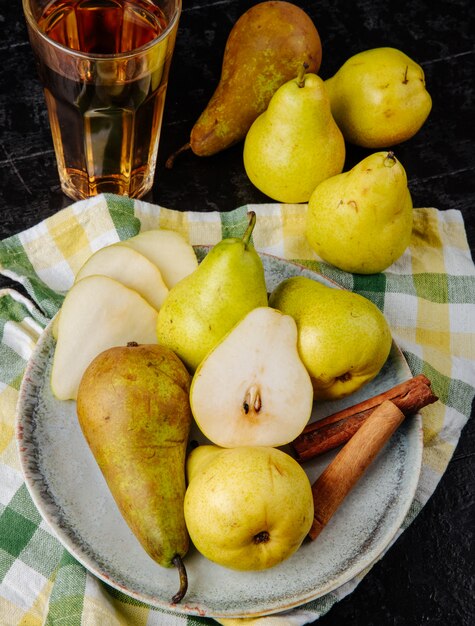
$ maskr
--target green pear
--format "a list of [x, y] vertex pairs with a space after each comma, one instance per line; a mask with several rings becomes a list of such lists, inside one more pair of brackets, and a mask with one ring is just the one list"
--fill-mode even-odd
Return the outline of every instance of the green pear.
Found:
[[432, 107], [431, 97], [426, 88], [424, 72], [420, 66], [400, 50], [389, 47], [382, 47], [367, 50], [356, 54], [347, 60], [333, 76], [325, 81], [331, 104], [332, 114], [348, 142], [368, 148], [387, 148], [407, 140], [417, 133], [427, 119]]
[[158, 342], [172, 349], [183, 361], [190, 370], [194, 371], [205, 356], [244, 315], [254, 308], [260, 306], [267, 306], [267, 292], [263, 265], [261, 260], [250, 241], [256, 220], [256, 214], [251, 212], [249, 225], [242, 239], [238, 238], [227, 238], [215, 245], [203, 260], [196, 270], [173, 287], [163, 303], [157, 318], [157, 334]]
[[298, 330], [298, 348], [300, 356], [308, 371], [313, 383], [315, 400], [330, 400], [342, 398], [356, 391], [376, 377], [388, 357], [392, 342], [390, 328], [384, 316], [375, 304], [361, 295], [338, 288], [333, 288], [303, 276], [287, 278], [277, 286], [270, 296], [269, 304], [295, 319]]
[[289, 81], [277, 90], [270, 102], [267, 110], [258, 117], [249, 130], [244, 143], [244, 166], [249, 179], [260, 190], [274, 200], [287, 203], [300, 203], [307, 202], [316, 186], [323, 180], [341, 172], [345, 162], [345, 145], [343, 136], [332, 116], [329, 101], [323, 81], [315, 74], [306, 74], [303, 67], [298, 77]]
[[278, 447], [289, 443], [299, 435], [309, 421], [313, 406], [313, 389], [309, 375], [297, 352], [297, 327], [293, 318], [269, 307], [257, 307], [244, 316], [207, 355], [199, 365], [193, 377], [190, 393], [190, 401], [193, 415], [199, 428], [210, 441], [222, 447], [252, 446], [257, 445]]
[[[314, 506], [311, 485], [305, 471], [291, 456], [276, 448], [263, 446], [252, 446], [229, 449], [218, 452], [205, 463], [194, 462], [196, 472], [189, 472], [190, 480], [186, 493], [184, 506], [185, 517], [190, 537], [198, 551], [209, 560], [228, 568], [246, 571], [263, 570], [274, 566], [288, 558], [298, 550], [309, 531], [313, 521]], [[201, 455], [199, 446], [190, 455]]]
[[77, 396], [77, 412], [80, 426], [122, 515], [145, 550], [162, 567], [178, 567], [180, 574], [180, 590], [172, 599], [177, 603], [185, 594], [187, 585], [185, 568], [182, 561], [189, 547], [189, 538], [184, 520], [183, 505], [186, 486], [185, 477], [185, 457], [192, 417], [188, 400], [190, 376], [184, 365], [174, 353], [167, 348], [156, 344], [140, 345], [133, 342], [125, 346], [114, 347], [99, 354], [90, 364], [82, 377]]
[[364, 274], [369, 274], [383, 271], [401, 256], [410, 243], [413, 221], [413, 206], [404, 168], [391, 152], [378, 152], [368, 156], [349, 171], [330, 178], [319, 184], [309, 200], [307, 217], [306, 236], [311, 246], [322, 259], [345, 271]]
[[186, 148], [190, 147], [196, 155], [207, 156], [217, 153], [244, 139], [253, 121], [266, 109], [271, 97], [280, 86], [295, 75], [295, 69], [299, 64], [306, 63], [311, 71], [318, 72], [321, 63], [322, 49], [319, 34], [311, 19], [300, 7], [288, 2], [267, 1], [259, 3], [247, 10], [235, 23], [226, 42], [219, 83], [207, 106], [194, 125]]

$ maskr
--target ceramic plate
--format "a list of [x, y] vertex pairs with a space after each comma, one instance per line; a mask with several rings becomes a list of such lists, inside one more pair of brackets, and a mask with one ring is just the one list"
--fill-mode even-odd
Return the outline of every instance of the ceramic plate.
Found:
[[[21, 388], [17, 419], [17, 434], [20, 459], [29, 491], [38, 509], [71, 554], [99, 579], [137, 599], [173, 612], [214, 617], [249, 617], [285, 610], [316, 598], [344, 584], [375, 561], [391, 541], [402, 523], [414, 496], [420, 470], [422, 453], [421, 423], [418, 415], [405, 421], [340, 507], [326, 528], [314, 542], [306, 541], [294, 555], [278, 566], [261, 572], [235, 572], [209, 562], [192, 547], [186, 559], [189, 582], [189, 591], [180, 605], [170, 605], [170, 599], [177, 590], [178, 578], [176, 570], [159, 567], [144, 551], [122, 518], [80, 430], [74, 402], [60, 402], [51, 395], [49, 380], [55, 342], [49, 326], [42, 335], [28, 366]], [[388, 361], [376, 379], [347, 400], [321, 405], [313, 418], [324, 416], [386, 390], [412, 376], [401, 351], [393, 345]], [[297, 265], [272, 256], [262, 255], [269, 292], [285, 277], [303, 275], [332, 286], [337, 286], [320, 275]], [[312, 483], [335, 453], [328, 453], [304, 465]], [[197, 249], [202, 257], [206, 249]]]

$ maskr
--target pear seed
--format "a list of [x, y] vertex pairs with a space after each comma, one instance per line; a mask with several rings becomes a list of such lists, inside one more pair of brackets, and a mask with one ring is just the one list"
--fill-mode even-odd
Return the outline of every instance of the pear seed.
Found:
[[248, 390], [245, 396], [243, 403], [243, 409], [246, 415], [247, 415], [252, 407], [255, 412], [259, 412], [261, 408], [262, 404], [260, 395], [259, 390], [257, 385], [252, 385]]

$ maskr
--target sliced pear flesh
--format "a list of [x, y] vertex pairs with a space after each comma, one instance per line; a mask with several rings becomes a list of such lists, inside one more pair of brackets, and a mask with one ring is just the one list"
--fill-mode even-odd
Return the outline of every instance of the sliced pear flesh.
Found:
[[102, 275], [107, 276], [138, 292], [150, 305], [159, 310], [169, 291], [162, 277], [160, 270], [146, 257], [132, 248], [116, 244], [99, 249], [91, 255], [82, 266], [76, 275], [75, 282], [92, 275]]
[[183, 278], [192, 273], [198, 266], [198, 261], [194, 249], [179, 233], [169, 230], [152, 229], [152, 230], [143, 231], [131, 238], [116, 245], [131, 247], [145, 256], [158, 267], [167, 286], [170, 289]]
[[93, 359], [104, 350], [134, 341], [138, 343], [156, 343], [156, 329], [157, 311], [144, 300], [137, 292], [106, 276], [94, 275], [82, 279], [73, 286], [65, 297], [57, 325], [57, 341], [53, 358], [51, 377], [51, 386], [53, 394], [60, 400], [76, 400], [78, 387], [84, 371]]
[[310, 418], [313, 405], [313, 390], [310, 377], [298, 354], [297, 347], [297, 328], [294, 319], [270, 307], [258, 307], [246, 315], [202, 361], [194, 375], [190, 392], [191, 407], [196, 423], [205, 436], [213, 443], [222, 447], [253, 446], [270, 446], [275, 447], [287, 444], [300, 434]]

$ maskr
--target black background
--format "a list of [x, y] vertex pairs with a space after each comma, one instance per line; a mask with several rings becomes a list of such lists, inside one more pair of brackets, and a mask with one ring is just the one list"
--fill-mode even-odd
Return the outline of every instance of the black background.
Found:
[[[474, 0], [422, 0], [391, 2], [387, 0], [302, 0], [295, 3], [305, 9], [319, 30], [324, 54], [319, 74], [325, 79], [332, 75], [348, 57], [362, 50], [386, 45], [399, 48], [423, 67], [434, 105], [428, 120], [416, 136], [393, 149], [406, 170], [415, 207], [461, 210], [473, 256], [475, 242], [474, 89]], [[472, 419], [464, 430], [457, 449], [435, 493], [418, 517], [381, 561], [375, 565], [356, 590], [317, 622], [319, 626], [378, 626], [393, 625], [468, 626], [475, 623], [473, 560], [475, 428]], [[228, 211], [245, 204], [269, 201], [247, 181], [242, 162], [242, 144], [213, 157], [199, 158], [190, 153], [181, 155], [171, 171], [163, 166], [168, 155], [188, 140], [190, 129], [217, 85], [225, 43], [233, 24], [244, 11], [257, 2], [246, 0], [185, 0], [171, 72], [154, 188], [144, 199], [175, 210]], [[0, 239], [24, 230], [72, 202], [60, 191], [46, 111], [27, 36], [20, 0], [0, 0]], [[369, 153], [365, 150], [348, 146], [345, 170]], [[14, 285], [10, 280], [0, 276], [0, 287]]]

